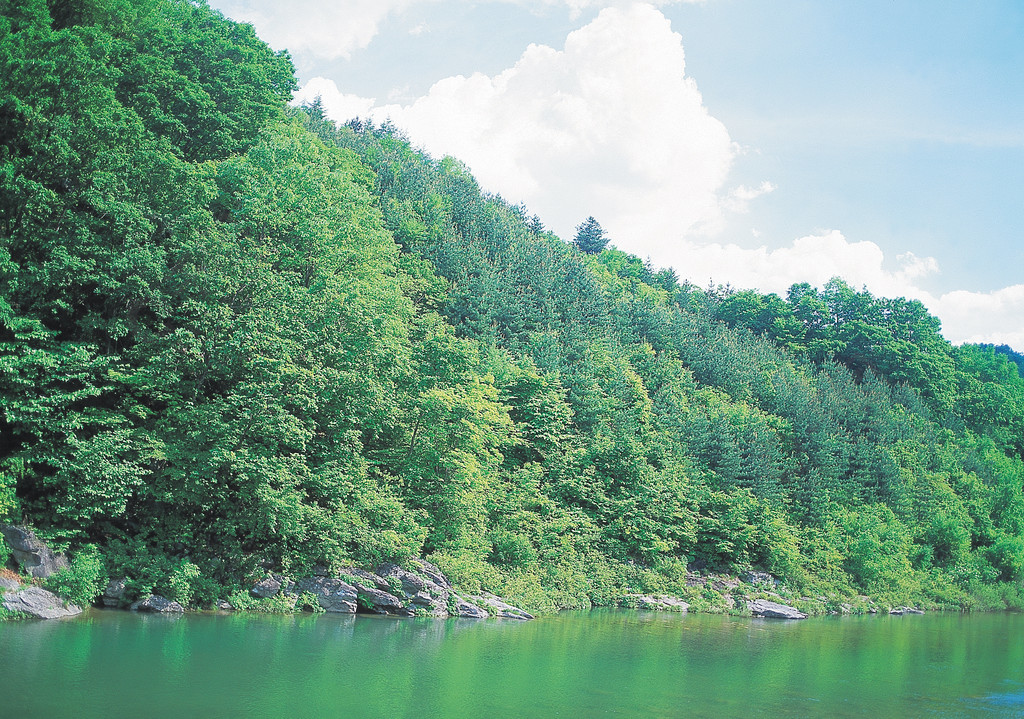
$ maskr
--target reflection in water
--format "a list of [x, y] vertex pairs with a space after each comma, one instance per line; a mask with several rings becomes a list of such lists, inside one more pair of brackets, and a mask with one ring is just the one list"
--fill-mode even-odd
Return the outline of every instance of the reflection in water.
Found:
[[417, 717], [739, 717], [757, 715], [780, 717], [862, 717], [949, 716], [1024, 717], [1024, 617], [1017, 615], [827, 618], [794, 622], [618, 611], [563, 614], [530, 622], [377, 618], [336, 615], [191, 615], [177, 618], [94, 611], [72, 621], [0, 624], [0, 663], [7, 687], [47, 687], [39, 692], [5, 691], [3, 715], [57, 717], [164, 716]]

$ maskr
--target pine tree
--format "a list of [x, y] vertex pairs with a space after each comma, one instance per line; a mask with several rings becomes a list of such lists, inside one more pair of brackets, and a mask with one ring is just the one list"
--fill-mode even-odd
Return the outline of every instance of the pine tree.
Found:
[[573, 243], [582, 251], [588, 254], [596, 254], [601, 252], [609, 243], [609, 239], [606, 235], [603, 229], [594, 217], [590, 216], [576, 228], [577, 232]]

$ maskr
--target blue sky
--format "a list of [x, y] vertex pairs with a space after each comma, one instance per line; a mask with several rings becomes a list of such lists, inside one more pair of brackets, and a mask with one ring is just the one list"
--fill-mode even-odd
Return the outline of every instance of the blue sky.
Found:
[[1024, 4], [1016, 0], [901, 2], [717, 0], [640, 3], [587, 0], [295, 0], [214, 0], [229, 17], [250, 22], [273, 47], [290, 49], [300, 74], [300, 100], [319, 94], [337, 121], [356, 115], [390, 118], [434, 155], [452, 154], [467, 163], [483, 186], [527, 207], [566, 239], [585, 216], [596, 215], [617, 244], [704, 286], [710, 281], [782, 293], [795, 281], [821, 284], [836, 274], [879, 295], [918, 297], [941, 319], [950, 340], [1007, 343], [1024, 350]]

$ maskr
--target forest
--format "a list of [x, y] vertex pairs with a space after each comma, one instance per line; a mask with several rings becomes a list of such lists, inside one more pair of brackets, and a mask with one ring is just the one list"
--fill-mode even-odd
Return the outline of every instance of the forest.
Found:
[[687, 572], [768, 571], [800, 595], [974, 609], [1024, 607], [1024, 358], [1007, 347], [950, 344], [920, 301], [876, 297], [836, 279], [820, 288], [798, 283], [783, 297], [727, 287], [697, 287], [614, 247], [594, 218], [582, 218], [577, 238], [559, 238], [520, 205], [483, 191], [459, 159], [430, 157], [388, 122], [332, 123], [319, 105], [289, 106], [297, 82], [291, 60], [199, 0], [0, 0], [0, 521], [27, 524], [73, 559], [61, 581], [88, 601], [113, 577], [126, 577], [133, 597], [154, 592], [205, 608], [272, 571], [300, 575], [316, 564], [334, 568], [427, 557], [467, 591], [488, 589], [537, 612], [615, 604], [626, 591], [666, 592], [702, 602], [686, 585]]

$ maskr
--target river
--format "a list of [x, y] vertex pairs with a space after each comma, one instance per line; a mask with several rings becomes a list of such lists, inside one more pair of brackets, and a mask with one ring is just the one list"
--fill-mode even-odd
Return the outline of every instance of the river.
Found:
[[601, 610], [565, 613], [528, 622], [382, 618], [333, 615], [192, 615], [171, 617], [98, 610], [68, 621], [0, 623], [0, 717], [41, 718], [281, 717], [539, 719], [550, 717], [1024, 717], [1024, 614], [996, 614], [817, 618], [792, 622], [693, 614], [687, 615]]

